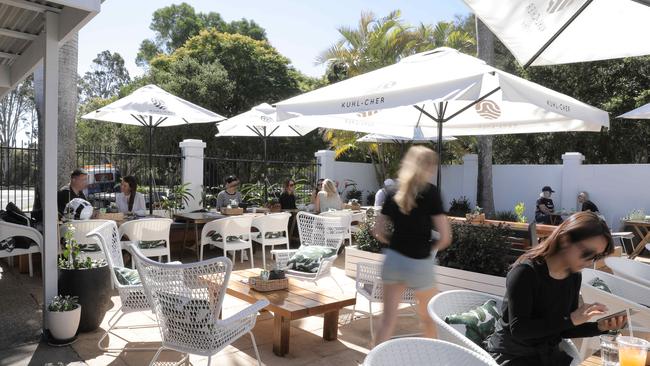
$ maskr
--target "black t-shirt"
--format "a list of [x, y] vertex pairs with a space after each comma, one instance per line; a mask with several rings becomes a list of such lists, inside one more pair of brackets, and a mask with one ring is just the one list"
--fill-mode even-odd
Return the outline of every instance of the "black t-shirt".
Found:
[[288, 192], [282, 192], [279, 199], [280, 204], [282, 209], [296, 209], [296, 206], [295, 195], [287, 193]]
[[598, 208], [592, 201], [588, 200], [584, 202], [582, 206], [582, 210], [580, 211], [588, 211], [588, 210], [592, 212], [599, 212]]
[[444, 213], [440, 193], [434, 185], [428, 184], [426, 188], [420, 193], [416, 199], [416, 207], [412, 209], [408, 216], [402, 213], [394, 199], [396, 191], [392, 189], [388, 190], [386, 200], [382, 209], [382, 214], [388, 216], [392, 221], [394, 229], [390, 242], [390, 249], [394, 250], [408, 257], [419, 259], [427, 258], [431, 255], [432, 245], [431, 240], [432, 220], [432, 216]]
[[81, 190], [77, 195], [68, 185], [63, 187], [58, 191], [57, 195], [58, 211], [60, 215], [64, 215], [64, 211], [66, 206], [72, 199], [76, 198], [80, 198], [86, 200], [85, 194]]
[[540, 197], [536, 202], [536, 208], [535, 212], [536, 214], [543, 213], [539, 208], [540, 204], [546, 206], [552, 213], [554, 210], [554, 204], [552, 199], [543, 197]]

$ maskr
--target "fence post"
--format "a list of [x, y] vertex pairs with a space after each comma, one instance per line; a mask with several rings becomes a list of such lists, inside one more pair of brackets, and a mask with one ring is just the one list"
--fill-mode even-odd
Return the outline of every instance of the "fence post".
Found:
[[190, 139], [182, 140], [179, 145], [181, 149], [182, 161], [182, 183], [190, 183], [189, 188], [190, 192], [194, 198], [190, 198], [186, 208], [187, 211], [193, 211], [201, 208], [201, 202], [204, 180], [204, 150], [206, 146], [206, 143], [200, 140]]
[[560, 202], [561, 203], [560, 207], [555, 206], [557, 211], [562, 208], [569, 209], [576, 208], [577, 200], [577, 195], [579, 192], [580, 183], [579, 179], [581, 175], [580, 172], [580, 167], [586, 156], [578, 152], [568, 152], [562, 155], [563, 164], [562, 171], [562, 185], [559, 190]]
[[[463, 156], [463, 170], [462, 191], [464, 196], [467, 197], [472, 205], [475, 206], [477, 201], [477, 191], [478, 169], [478, 154], [467, 154]], [[443, 187], [444, 190], [444, 184]]]
[[331, 179], [335, 179], [335, 171], [334, 167], [335, 159], [335, 152], [330, 150], [318, 150], [315, 154], [318, 166], [318, 171], [317, 173], [318, 179], [324, 179], [328, 178]]

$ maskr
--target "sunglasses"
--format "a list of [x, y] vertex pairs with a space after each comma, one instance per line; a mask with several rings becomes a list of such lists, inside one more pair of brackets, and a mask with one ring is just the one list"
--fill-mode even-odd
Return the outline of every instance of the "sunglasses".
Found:
[[579, 242], [578, 245], [582, 248], [580, 258], [586, 261], [596, 262], [608, 256], [604, 253], [598, 253], [598, 252], [591, 249], [585, 248], [583, 244]]

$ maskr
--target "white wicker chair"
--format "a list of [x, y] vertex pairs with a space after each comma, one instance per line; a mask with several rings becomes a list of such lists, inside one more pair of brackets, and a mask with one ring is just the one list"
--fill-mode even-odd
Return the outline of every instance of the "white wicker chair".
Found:
[[620, 257], [612, 257], [612, 256], [605, 258], [605, 265], [610, 268], [616, 276], [618, 276], [640, 284], [647, 287], [650, 287], [650, 265], [645, 263]]
[[[453, 290], [443, 292], [438, 294], [429, 302], [428, 307], [429, 314], [432, 318], [436, 326], [439, 339], [451, 342], [472, 350], [477, 353], [490, 357], [490, 355], [478, 345], [463, 335], [456, 326], [450, 325], [445, 322], [444, 318], [449, 315], [465, 312], [477, 307], [492, 299], [496, 300], [500, 309], [502, 302], [502, 298], [489, 294], [467, 290]], [[579, 352], [573, 343], [570, 340], [566, 339], [561, 342], [560, 347], [566, 353], [573, 358], [572, 366], [578, 366], [582, 361]]]
[[[165, 246], [155, 248], [141, 249], [142, 253], [148, 257], [158, 257], [158, 261], [162, 261], [162, 256], [166, 256], [168, 262], [171, 261], [170, 252], [170, 231], [173, 220], [166, 218], [149, 218], [147, 219], [139, 219], [126, 222], [120, 226], [119, 231], [120, 238], [126, 235], [130, 241], [136, 242], [141, 241], [165, 241]], [[134, 263], [132, 260], [132, 268], [135, 268]]]
[[[203, 249], [205, 245], [211, 245], [219, 248], [223, 250], [225, 256], [227, 257], [227, 252], [233, 251], [233, 262], [235, 262], [236, 254], [236, 250], [250, 250], [250, 256], [251, 268], [254, 268], [254, 261], [252, 247], [252, 236], [251, 231], [253, 220], [253, 216], [234, 216], [208, 222], [204, 226], [201, 233], [200, 256], [200, 260], [203, 260]], [[220, 240], [215, 240], [207, 234], [212, 231], [220, 235]], [[227, 240], [234, 237], [238, 238], [233, 240]], [[242, 263], [243, 261], [243, 253], [242, 255]]]
[[262, 365], [252, 330], [255, 325], [258, 312], [269, 304], [268, 299], [260, 300], [227, 319], [219, 319], [233, 263], [226, 257], [215, 258], [200, 262], [188, 264], [163, 264], [150, 260], [143, 255], [135, 245], [131, 244], [130, 248], [138, 264], [137, 268], [144, 287], [160, 326], [162, 341], [162, 345], [153, 358], [150, 365], [154, 363], [164, 348], [208, 357], [208, 365], [210, 365], [211, 357], [216, 354], [246, 333], [250, 335], [259, 365]]
[[95, 244], [99, 246], [100, 250], [98, 251], [82, 251], [82, 255], [98, 260], [105, 259], [100, 243], [97, 239], [88, 237], [87, 234], [109, 221], [107, 220], [72, 220], [60, 225], [60, 234], [62, 238], [65, 235], [68, 225], [72, 225], [75, 229], [73, 239], [79, 244]]
[[345, 210], [340, 210], [336, 211], [330, 211], [322, 212], [319, 214], [320, 216], [331, 217], [345, 217], [349, 218], [350, 221], [345, 238], [345, 240], [347, 240], [349, 245], [352, 245], [352, 224], [354, 215], [351, 211]]
[[[103, 341], [113, 329], [121, 329], [132, 328], [128, 326], [116, 326], [123, 316], [129, 313], [152, 310], [147, 299], [142, 285], [124, 285], [119, 282], [115, 273], [115, 267], [124, 267], [120, 237], [116, 223], [113, 221], [108, 221], [87, 234], [89, 238], [94, 238], [99, 241], [106, 258], [111, 274], [111, 280], [114, 288], [117, 288], [121, 303], [120, 307], [108, 321], [108, 328], [98, 342], [98, 348], [103, 351], [108, 352], [121, 352], [123, 349], [115, 348], [109, 348], [101, 346]], [[144, 348], [134, 349], [130, 348], [130, 350], [153, 350], [150, 348]]]
[[[360, 295], [367, 299], [369, 303], [370, 331], [372, 339], [374, 339], [373, 315], [372, 306], [373, 303], [383, 303], [383, 283], [381, 279], [382, 264], [359, 262], [357, 263], [356, 282], [356, 296]], [[413, 289], [407, 288], [402, 295], [399, 303], [406, 303], [412, 306], [416, 305], [417, 303]], [[353, 308], [353, 317], [356, 311], [356, 302]]]
[[0, 241], [14, 237], [24, 237], [32, 240], [35, 242], [27, 249], [23, 249], [15, 248], [9, 251], [7, 250], [0, 250], [0, 258], [8, 258], [12, 260], [14, 256], [28, 255], [30, 277], [33, 277], [33, 273], [32, 254], [41, 252], [43, 244], [43, 238], [41, 233], [35, 229], [27, 226], [19, 225], [2, 221], [0, 221]]
[[397, 365], [420, 366], [428, 366], [432, 365], [441, 366], [497, 366], [496, 362], [488, 355], [480, 354], [474, 352], [466, 348], [444, 341], [425, 338], [401, 338], [387, 341], [374, 348], [367, 356], [364, 362], [363, 366], [393, 366]]
[[[270, 246], [272, 251], [277, 246], [285, 245], [288, 250], [289, 248], [289, 239], [288, 224], [292, 214], [284, 212], [266, 215], [254, 218], [251, 225], [259, 230], [259, 236], [253, 236], [252, 240], [262, 246], [263, 268], [267, 269], [265, 256], [266, 252], [266, 247]], [[267, 234], [274, 234], [276, 233], [281, 233], [281, 236], [273, 238], [274, 237], [267, 237]]]
[[[333, 248], [337, 253], [345, 239], [350, 225], [350, 216], [348, 215], [333, 217], [320, 216], [304, 212], [298, 212], [297, 217], [301, 246], [317, 246]], [[343, 293], [343, 290], [334, 277], [331, 276], [331, 268], [338, 255], [336, 253], [332, 256], [322, 260], [316, 273], [310, 273], [293, 270], [286, 270], [287, 276], [301, 280], [313, 282], [317, 285], [317, 281], [326, 277], [330, 277], [337, 285]], [[288, 249], [286, 250], [274, 250], [270, 253], [275, 257], [276, 261], [281, 268], [287, 267], [287, 263], [292, 256], [299, 250], [297, 249]]]

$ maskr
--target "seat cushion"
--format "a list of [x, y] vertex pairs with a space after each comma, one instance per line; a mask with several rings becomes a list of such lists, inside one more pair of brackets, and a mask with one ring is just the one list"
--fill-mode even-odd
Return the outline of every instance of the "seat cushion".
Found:
[[495, 330], [496, 321], [500, 319], [500, 314], [497, 308], [497, 303], [495, 299], [490, 299], [483, 304], [475, 308], [463, 313], [453, 314], [445, 317], [445, 323], [452, 325], [465, 325], [465, 336], [476, 344], [485, 349], [485, 341]]
[[138, 242], [138, 247], [141, 249], [153, 249], [163, 247], [167, 246], [166, 245], [166, 241], [164, 240], [142, 240]]
[[295, 254], [291, 257], [287, 263], [287, 268], [290, 269], [302, 272], [312, 273], [316, 273], [323, 259], [331, 257], [336, 254], [336, 250], [332, 248], [316, 246], [301, 246]]
[[588, 284], [595, 288], [596, 288], [611, 294], [612, 292], [610, 288], [608, 286], [605, 281], [598, 277], [594, 278], [588, 282]]
[[113, 267], [117, 279], [120, 284], [125, 285], [141, 285], [141, 281], [137, 270], [123, 267]]
[[[206, 235], [208, 237], [212, 240], [216, 242], [221, 242], [222, 238], [221, 234], [217, 233], [216, 231], [212, 230], [213, 231], [209, 231]], [[225, 241], [236, 241], [244, 238], [241, 237], [233, 236], [232, 236], [228, 236]]]

